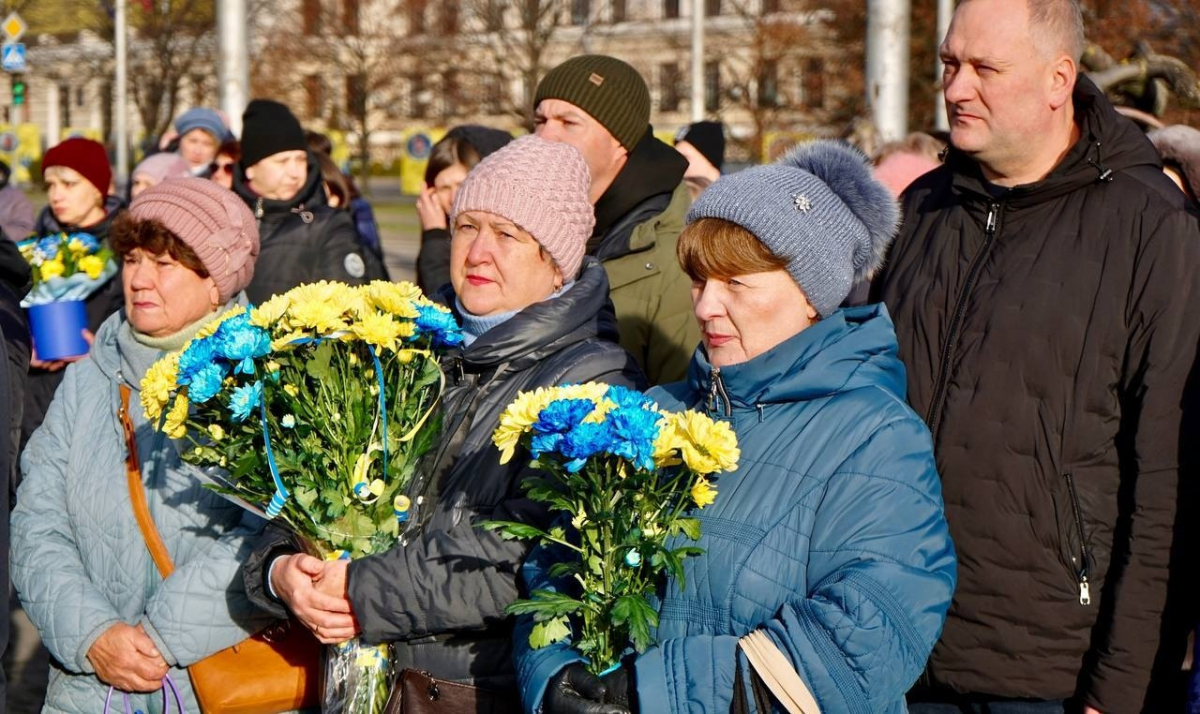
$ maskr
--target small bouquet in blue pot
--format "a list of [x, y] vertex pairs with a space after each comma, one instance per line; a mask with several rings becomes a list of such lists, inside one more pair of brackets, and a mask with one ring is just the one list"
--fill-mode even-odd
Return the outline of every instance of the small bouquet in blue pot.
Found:
[[112, 249], [87, 232], [75, 232], [28, 238], [18, 243], [21, 254], [30, 265], [34, 286], [21, 305], [28, 309], [31, 331], [39, 359], [53, 361], [85, 354], [90, 347], [83, 337], [83, 331], [88, 327], [84, 301], [118, 272]]

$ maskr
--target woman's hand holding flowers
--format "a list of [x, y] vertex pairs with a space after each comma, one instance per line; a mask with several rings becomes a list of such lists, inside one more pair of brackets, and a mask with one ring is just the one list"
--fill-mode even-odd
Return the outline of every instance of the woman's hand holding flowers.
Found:
[[319, 641], [330, 644], [346, 641], [356, 635], [359, 629], [350, 604], [345, 594], [345, 569], [343, 565], [340, 571], [340, 587], [337, 582], [339, 574], [335, 571], [326, 583], [327, 565], [334, 565], [336, 561], [328, 563], [312, 556], [304, 554], [292, 554], [276, 558], [271, 570], [271, 585], [274, 592], [300, 621], [313, 632]]
[[[545, 694], [543, 706], [544, 714], [630, 714], [631, 710], [626, 704], [616, 703], [614, 699], [628, 696], [625, 691], [615, 691], [618, 689], [625, 690], [629, 680], [622, 675], [620, 682], [610, 681], [610, 677], [601, 678], [591, 673], [582, 663], [573, 663], [564, 668], [551, 678]], [[624, 668], [620, 668], [615, 674], [624, 672]], [[614, 691], [610, 692], [610, 686]]]
[[153, 692], [162, 688], [162, 681], [169, 669], [162, 655], [141, 626], [132, 626], [120, 621], [100, 635], [88, 650], [87, 656], [100, 680], [122, 691], [129, 692]]
[[[36, 345], [32, 345], [30, 366], [36, 369], [52, 372], [61, 370], [70, 364], [81, 360], [85, 358], [87, 354], [80, 355], [59, 360], [49, 361], [40, 360], [37, 355]], [[90, 346], [94, 343], [94, 335], [90, 330], [84, 329], [81, 334], [86, 343]]]

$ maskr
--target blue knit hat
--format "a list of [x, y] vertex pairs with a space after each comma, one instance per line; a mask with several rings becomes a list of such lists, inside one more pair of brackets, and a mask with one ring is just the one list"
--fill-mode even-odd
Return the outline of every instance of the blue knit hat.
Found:
[[213, 136], [215, 140], [219, 143], [230, 137], [230, 133], [219, 115], [213, 110], [201, 107], [197, 107], [188, 110], [175, 120], [175, 128], [181, 138], [194, 129], [201, 129]]
[[885, 187], [873, 178], [865, 156], [840, 142], [815, 141], [799, 147], [772, 164], [751, 168], [720, 178], [702, 193], [687, 215], [689, 224], [701, 218], [718, 218], [737, 224], [750, 232], [775, 255], [788, 261], [786, 268], [819, 314], [826, 317], [839, 307], [854, 285], [880, 268], [887, 248], [897, 232], [899, 213], [897, 203]]

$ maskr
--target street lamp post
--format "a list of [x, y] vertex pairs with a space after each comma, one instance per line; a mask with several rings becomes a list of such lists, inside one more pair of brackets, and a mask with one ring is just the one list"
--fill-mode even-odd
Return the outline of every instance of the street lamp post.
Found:
[[[129, 172], [128, 117], [128, 93], [127, 62], [128, 46], [126, 0], [117, 0], [115, 6], [115, 33], [116, 75], [115, 80], [116, 103], [115, 112], [116, 134], [116, 163], [118, 183], [123, 186]], [[107, 192], [107, 186], [102, 188]]]
[[219, 85], [219, 104], [229, 119], [231, 131], [240, 137], [242, 114], [248, 101], [249, 83], [248, 55], [249, 51], [246, 0], [219, 0], [217, 10], [219, 61], [218, 67]]
[[910, 21], [911, 7], [910, 0], [868, 0], [867, 55], [867, 100], [880, 141], [900, 140], [907, 132]]

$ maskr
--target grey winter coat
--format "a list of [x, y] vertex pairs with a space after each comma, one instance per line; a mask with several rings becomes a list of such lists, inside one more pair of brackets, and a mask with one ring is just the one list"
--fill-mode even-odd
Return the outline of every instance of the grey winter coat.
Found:
[[[170, 675], [180, 687], [190, 711], [198, 711], [184, 667], [248, 637], [268, 621], [245, 598], [239, 566], [263, 526], [261, 521], [202, 486], [202, 475], [179, 460], [176, 444], [151, 428], [137, 402], [141, 376], [162, 353], [136, 342], [122, 310], [105, 321], [87, 358], [69, 367], [42, 426], [33, 435], [21, 459], [24, 477], [12, 517], [12, 578], [25, 609], [53, 658], [44, 712], [98, 712], [102, 707], [109, 686], [99, 680], [86, 654], [101, 634], [119, 622], [142, 625], [172, 669]], [[118, 416], [120, 382], [132, 387], [131, 411], [149, 508], [175, 565], [175, 573], [164, 581], [156, 570], [133, 515], [125, 472], [126, 447]], [[161, 694], [132, 696], [134, 709], [160, 711]]]

